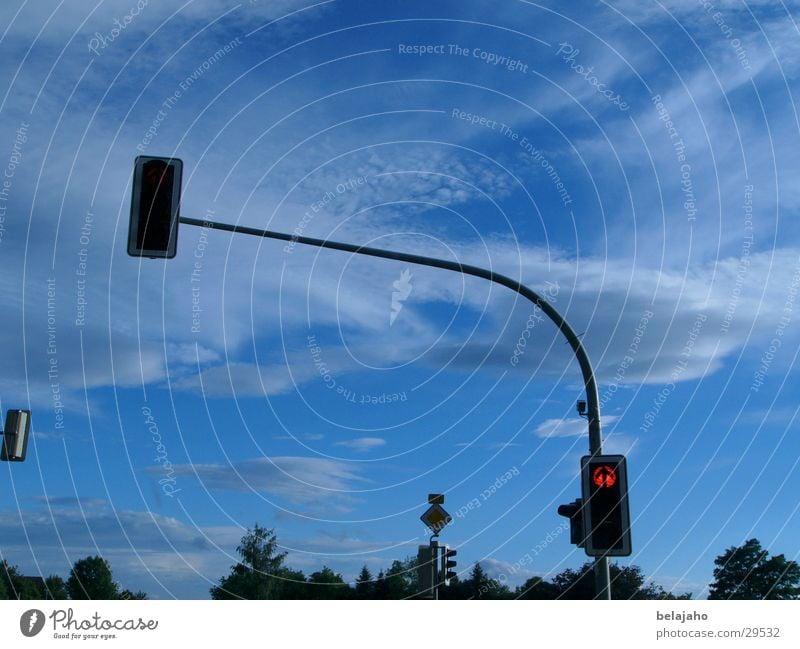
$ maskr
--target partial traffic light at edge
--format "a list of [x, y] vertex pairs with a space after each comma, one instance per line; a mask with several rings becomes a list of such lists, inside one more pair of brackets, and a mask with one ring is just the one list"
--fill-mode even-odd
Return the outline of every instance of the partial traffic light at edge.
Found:
[[2, 448], [0, 455], [0, 460], [12, 462], [23, 462], [26, 458], [28, 442], [30, 430], [31, 414], [31, 410], [8, 410], [5, 426], [3, 433]]

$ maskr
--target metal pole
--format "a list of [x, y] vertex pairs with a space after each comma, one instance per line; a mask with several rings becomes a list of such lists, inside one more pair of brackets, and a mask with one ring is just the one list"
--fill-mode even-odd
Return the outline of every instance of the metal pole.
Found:
[[[578, 336], [556, 309], [545, 299], [516, 280], [490, 270], [460, 263], [417, 255], [283, 233], [180, 216], [179, 222], [185, 224], [314, 246], [443, 269], [483, 278], [511, 289], [531, 301], [551, 319], [568, 341], [579, 363], [585, 385], [588, 412], [589, 450], [591, 455], [602, 455], [602, 439], [598, 388], [589, 358]], [[610, 577], [607, 556], [595, 558], [594, 568], [597, 599], [610, 599]]]
[[434, 540], [439, 535], [435, 534], [430, 537], [429, 543], [430, 551], [430, 555], [432, 558], [431, 567], [433, 590], [433, 599], [438, 601], [439, 581], [438, 567], [439, 559], [438, 541]]

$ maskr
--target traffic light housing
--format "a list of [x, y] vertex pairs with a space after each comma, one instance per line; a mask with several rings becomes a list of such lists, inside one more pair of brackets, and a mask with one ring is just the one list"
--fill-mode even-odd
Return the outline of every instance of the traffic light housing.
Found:
[[559, 506], [557, 511], [559, 515], [567, 517], [570, 521], [570, 542], [578, 547], [585, 547], [585, 535], [583, 519], [583, 513], [582, 508], [583, 500], [579, 498], [571, 503]]
[[176, 254], [183, 165], [181, 159], [145, 156], [139, 156], [135, 159], [128, 243], [128, 254], [132, 256], [156, 258], [173, 258]]
[[445, 545], [441, 547], [441, 564], [440, 571], [442, 582], [445, 586], [449, 586], [451, 579], [455, 578], [457, 574], [454, 570], [457, 564], [457, 562], [452, 558], [456, 556], [457, 551], [449, 548], [449, 546]]
[[621, 455], [584, 456], [581, 460], [582, 490], [583, 500], [582, 515], [585, 534], [585, 553], [590, 556], [627, 556], [631, 554], [630, 518], [628, 501], [627, 472], [625, 457]]
[[434, 543], [430, 545], [418, 545], [417, 569], [419, 597], [423, 599], [434, 597], [434, 587], [438, 579], [437, 569], [438, 551], [438, 546]]
[[9, 410], [7, 414], [5, 426], [3, 433], [2, 451], [0, 453], [0, 460], [5, 461], [20, 462], [25, 460], [27, 451], [28, 440], [30, 429], [31, 411], [27, 410]]

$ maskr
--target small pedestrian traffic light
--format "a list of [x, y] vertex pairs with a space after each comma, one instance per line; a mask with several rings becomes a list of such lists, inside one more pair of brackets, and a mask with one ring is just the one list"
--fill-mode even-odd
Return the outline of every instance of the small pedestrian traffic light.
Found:
[[441, 546], [441, 575], [444, 586], [449, 586], [451, 579], [455, 578], [457, 575], [454, 569], [458, 563], [452, 558], [456, 556], [457, 552], [456, 550], [452, 550], [446, 545]]
[[632, 553], [628, 498], [626, 461], [623, 455], [595, 455], [581, 458], [583, 502], [583, 524], [586, 537], [585, 550], [588, 556], [628, 556]]
[[155, 258], [173, 258], [176, 254], [183, 164], [180, 159], [158, 157], [140, 156], [135, 159], [128, 243], [128, 254], [132, 256]]
[[579, 547], [584, 547], [585, 543], [585, 535], [584, 531], [582, 506], [583, 500], [579, 498], [571, 503], [559, 506], [557, 511], [559, 515], [567, 517], [570, 521], [570, 543]]
[[7, 414], [5, 426], [3, 433], [2, 451], [0, 454], [0, 460], [5, 461], [20, 462], [25, 460], [30, 429], [31, 410], [9, 410]]

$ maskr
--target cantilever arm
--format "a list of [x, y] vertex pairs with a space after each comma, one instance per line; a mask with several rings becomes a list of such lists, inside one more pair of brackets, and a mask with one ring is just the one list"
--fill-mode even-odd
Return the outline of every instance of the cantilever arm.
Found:
[[180, 216], [180, 222], [185, 224], [291, 242], [399, 261], [439, 268], [483, 278], [511, 289], [534, 303], [552, 320], [568, 341], [579, 363], [584, 380], [587, 401], [590, 455], [602, 454], [602, 439], [598, 390], [592, 367], [587, 354], [578, 336], [557, 310], [544, 298], [528, 287], [513, 279], [490, 270], [457, 262], [438, 259], [418, 255], [289, 234]]

